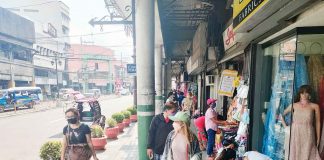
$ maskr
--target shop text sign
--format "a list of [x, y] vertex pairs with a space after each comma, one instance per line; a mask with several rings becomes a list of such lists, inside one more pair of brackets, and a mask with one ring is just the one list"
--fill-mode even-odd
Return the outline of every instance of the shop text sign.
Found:
[[220, 95], [232, 97], [235, 87], [234, 83], [236, 76], [237, 78], [238, 72], [234, 70], [224, 70], [222, 73], [218, 93]]
[[234, 29], [238, 27], [239, 25], [244, 23], [245, 22], [253, 15], [263, 6], [270, 0], [234, 0], [233, 5], [233, 25]]
[[235, 33], [233, 29], [233, 24], [231, 24], [223, 33], [223, 38], [225, 51], [232, 47], [236, 42], [235, 35]]

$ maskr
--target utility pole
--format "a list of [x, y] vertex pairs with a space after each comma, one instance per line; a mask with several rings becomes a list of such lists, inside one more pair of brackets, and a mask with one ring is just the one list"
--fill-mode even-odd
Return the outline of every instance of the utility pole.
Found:
[[55, 63], [56, 77], [57, 91], [57, 98], [60, 99], [59, 94], [59, 84], [58, 73], [58, 69], [57, 65], [58, 61], [58, 52], [59, 54], [58, 47], [59, 49], [58, 44], [59, 43], [57, 39], [56, 43], [57, 41], [57, 51], [55, 55]]
[[137, 91], [137, 103], [138, 127], [139, 160], [147, 160], [148, 158], [146, 154], [147, 142], [148, 133], [150, 124], [152, 119], [155, 114], [154, 97], [155, 96], [154, 87], [155, 82], [154, 79], [154, 56], [155, 24], [154, 26], [155, 18], [155, 1], [151, 0], [140, 0], [142, 1], [137, 1], [136, 6], [136, 50], [140, 53], [136, 57], [136, 64], [137, 74], [139, 77], [137, 81], [138, 90]]

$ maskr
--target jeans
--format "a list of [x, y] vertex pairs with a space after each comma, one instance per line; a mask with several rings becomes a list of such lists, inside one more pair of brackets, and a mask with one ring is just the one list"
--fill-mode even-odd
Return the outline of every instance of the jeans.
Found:
[[154, 156], [153, 160], [161, 160], [162, 159], [162, 155], [161, 155], [154, 153], [153, 158]]
[[207, 134], [208, 134], [207, 147], [207, 155], [210, 156], [214, 154], [213, 151], [213, 149], [215, 145], [215, 137], [216, 131], [212, 130], [213, 129], [208, 129]]

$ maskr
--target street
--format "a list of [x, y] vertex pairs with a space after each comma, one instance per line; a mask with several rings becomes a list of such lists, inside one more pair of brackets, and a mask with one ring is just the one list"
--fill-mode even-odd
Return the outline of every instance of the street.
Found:
[[[0, 123], [1, 129], [0, 138], [1, 136], [0, 151], [1, 159], [6, 160], [35, 160], [39, 159], [39, 150], [42, 144], [50, 140], [61, 140], [63, 128], [66, 124], [64, 113], [62, 108], [57, 108], [36, 112], [23, 114], [14, 116], [0, 118]], [[125, 109], [130, 106], [133, 102], [132, 96], [123, 96], [118, 98], [116, 97], [102, 98], [102, 100], [99, 100], [102, 110], [102, 114], [109, 118], [113, 113], [118, 112]], [[1, 113], [0, 116], [5, 113]]]

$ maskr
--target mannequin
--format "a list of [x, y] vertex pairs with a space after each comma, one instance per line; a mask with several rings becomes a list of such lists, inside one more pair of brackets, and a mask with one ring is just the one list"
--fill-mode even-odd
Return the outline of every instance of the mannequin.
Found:
[[312, 91], [310, 85], [304, 85], [300, 87], [295, 99], [293, 106], [290, 106], [284, 111], [283, 116], [293, 110], [293, 115], [290, 142], [290, 148], [289, 159], [296, 160], [321, 160], [319, 156], [318, 149], [319, 144], [320, 140], [320, 113], [319, 106], [316, 104], [311, 102], [311, 97]]

